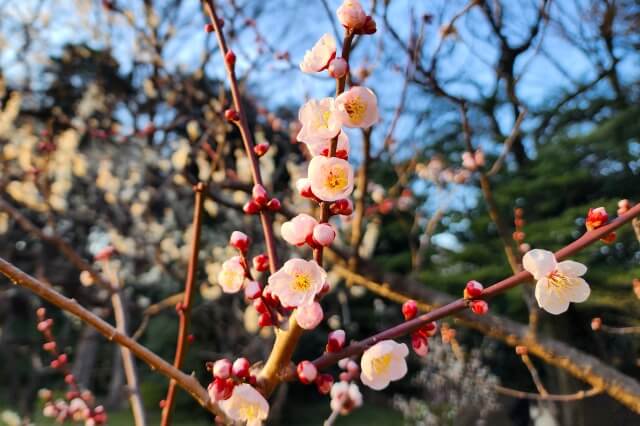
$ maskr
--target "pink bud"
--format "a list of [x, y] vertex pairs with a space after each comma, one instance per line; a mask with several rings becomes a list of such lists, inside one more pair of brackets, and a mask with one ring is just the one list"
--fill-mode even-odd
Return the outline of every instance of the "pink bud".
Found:
[[75, 378], [74, 378], [73, 374], [66, 374], [64, 378], [65, 383], [70, 384], [74, 383], [75, 382]]
[[472, 300], [470, 303], [470, 307], [473, 313], [477, 314], [478, 315], [484, 315], [489, 312], [489, 307], [487, 302], [483, 300], [479, 299], [477, 300]]
[[313, 240], [321, 246], [326, 247], [330, 245], [335, 240], [336, 234], [334, 227], [327, 223], [320, 223], [313, 228]]
[[216, 361], [213, 365], [213, 374], [215, 378], [222, 379], [226, 379], [230, 376], [232, 367], [232, 362], [228, 359], [224, 358]]
[[37, 325], [37, 329], [39, 332], [43, 332], [50, 328], [51, 326], [51, 321], [50, 319], [46, 319], [48, 320], [40, 321]]
[[246, 299], [247, 298], [251, 300], [258, 298], [262, 293], [262, 287], [260, 283], [256, 281], [252, 280], [253, 281], [248, 281], [244, 289]]
[[318, 374], [317, 369], [314, 364], [306, 360], [301, 362], [297, 366], [297, 372], [299, 380], [304, 384], [309, 384], [315, 381]]
[[43, 344], [43, 349], [46, 351], [51, 352], [55, 351], [56, 347], [56, 342], [52, 341], [50, 341]]
[[230, 240], [230, 245], [238, 250], [243, 253], [246, 253], [250, 244], [250, 240], [248, 236], [242, 232], [238, 231], [234, 231], [231, 235]]
[[233, 108], [225, 109], [224, 116], [227, 121], [234, 122], [239, 120], [239, 116], [238, 112], [234, 109]]
[[334, 202], [330, 207], [330, 212], [335, 215], [348, 215], [352, 214], [353, 210], [353, 205], [350, 199], [341, 199]]
[[344, 330], [340, 329], [334, 331], [329, 334], [326, 349], [327, 352], [337, 352], [343, 348], [346, 339], [346, 335]]
[[305, 198], [314, 198], [314, 196], [311, 190], [311, 184], [309, 179], [307, 178], [302, 178], [297, 180], [296, 185], [299, 195]]
[[303, 329], [310, 330], [316, 328], [323, 319], [323, 311], [321, 306], [318, 302], [313, 302], [312, 304], [306, 305], [301, 306], [296, 309], [296, 314], [295, 318], [297, 322]]
[[328, 67], [328, 72], [331, 77], [338, 79], [344, 77], [348, 69], [348, 65], [347, 61], [343, 58], [334, 58], [330, 63]]
[[423, 357], [427, 355], [428, 351], [428, 339], [415, 332], [412, 336], [412, 347], [414, 351], [418, 356]]
[[475, 280], [471, 280], [466, 284], [465, 291], [469, 298], [476, 298], [482, 295], [484, 289], [483, 285], [479, 282]]
[[209, 23], [204, 26], [204, 28], [205, 32], [209, 33], [213, 33], [215, 30], [214, 26], [211, 24]]
[[255, 145], [253, 149], [255, 154], [259, 157], [263, 156], [268, 150], [270, 146], [269, 143], [261, 143], [256, 145]]
[[266, 206], [269, 211], [276, 212], [280, 210], [281, 208], [281, 202], [276, 198], [272, 198], [267, 204], [267, 206]]
[[333, 384], [333, 377], [329, 374], [321, 374], [316, 378], [315, 383], [319, 392], [323, 394], [328, 394], [330, 391]]
[[358, 0], [345, 0], [336, 12], [340, 22], [346, 29], [356, 30], [361, 28], [365, 24], [367, 16]]
[[237, 377], [240, 378], [248, 377], [250, 373], [250, 363], [246, 358], [242, 357], [237, 359], [233, 362], [232, 369], [232, 374]]
[[405, 320], [409, 320], [415, 317], [417, 313], [418, 309], [416, 300], [407, 300], [402, 306], [402, 312], [405, 319]]
[[255, 202], [259, 205], [261, 206], [265, 206], [269, 200], [268, 194], [266, 190], [262, 185], [258, 184], [257, 184], [253, 186], [252, 193], [252, 197]]
[[261, 206], [253, 200], [249, 200], [243, 207], [243, 209], [244, 213], [249, 214], [256, 214], [261, 210]]
[[262, 272], [268, 270], [269, 266], [269, 259], [267, 255], [263, 253], [256, 256], [252, 259], [253, 266], [257, 271]]

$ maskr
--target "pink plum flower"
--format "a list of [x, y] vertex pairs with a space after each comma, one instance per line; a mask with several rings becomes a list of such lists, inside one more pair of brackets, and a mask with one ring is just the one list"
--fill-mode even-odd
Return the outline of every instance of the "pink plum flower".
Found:
[[303, 126], [297, 136], [297, 140], [308, 144], [321, 143], [334, 137], [340, 132], [342, 124], [335, 108], [335, 100], [332, 98], [326, 98], [319, 100], [310, 100], [302, 106], [299, 112], [299, 119]]
[[376, 95], [370, 89], [360, 86], [355, 86], [338, 96], [335, 101], [335, 107], [340, 120], [344, 126], [355, 128], [368, 128], [377, 122], [379, 118]]
[[312, 234], [315, 226], [318, 224], [317, 220], [309, 215], [302, 213], [304, 214], [299, 214], [289, 221], [282, 224], [281, 229], [281, 234], [283, 239], [290, 244], [297, 246], [303, 246], [305, 243]]
[[354, 182], [354, 173], [352, 167], [347, 161], [333, 157], [316, 156], [310, 162], [308, 170], [308, 177], [310, 181], [313, 194], [320, 199], [324, 201], [334, 201], [348, 197], [353, 190]]
[[337, 10], [336, 13], [341, 24], [346, 28], [354, 30], [361, 28], [366, 23], [367, 16], [364, 10], [358, 0], [345, 0]]
[[323, 310], [321, 306], [318, 302], [314, 302], [307, 305], [303, 305], [297, 308], [295, 317], [296, 321], [300, 327], [306, 330], [310, 330], [314, 329], [319, 325], [322, 320], [324, 316]]
[[265, 421], [268, 416], [269, 410], [269, 405], [265, 398], [254, 388], [250, 384], [243, 383], [234, 387], [231, 397], [226, 400], [218, 402], [220, 407], [231, 420], [241, 422], [246, 422], [246, 426], [260, 426]]
[[327, 68], [336, 54], [336, 43], [334, 38], [329, 34], [324, 34], [311, 50], [307, 50], [304, 56], [302, 63], [300, 64], [300, 68], [303, 72], [308, 73], [320, 72]]
[[313, 229], [313, 241], [321, 246], [326, 247], [332, 244], [336, 236], [336, 232], [332, 225], [327, 223], [321, 223], [316, 225]]
[[290, 259], [285, 263], [281, 269], [269, 277], [267, 286], [264, 290], [277, 297], [284, 306], [289, 307], [297, 307], [313, 303], [316, 294], [321, 291], [326, 279], [327, 274], [314, 260], [308, 261], [300, 259]]
[[391, 381], [399, 380], [407, 374], [407, 366], [405, 358], [410, 353], [405, 343], [399, 344], [392, 340], [384, 340], [367, 349], [362, 356], [361, 361], [361, 373], [360, 377], [363, 384], [375, 390], [380, 390], [386, 388]]
[[362, 406], [362, 395], [358, 387], [355, 383], [349, 383], [345, 381], [339, 381], [341, 382], [334, 383], [330, 392], [331, 399], [330, 406], [333, 411], [336, 411], [342, 415], [346, 415], [356, 408]]
[[218, 283], [222, 288], [223, 292], [228, 293], [236, 293], [241, 289], [245, 281], [245, 269], [239, 256], [234, 256], [224, 262], [218, 276]]
[[590, 288], [586, 281], [580, 277], [586, 273], [587, 267], [581, 263], [569, 260], [558, 262], [552, 252], [545, 250], [535, 249], [526, 253], [523, 258], [523, 268], [531, 273], [536, 281], [535, 296], [539, 306], [548, 312], [555, 315], [561, 314], [568, 309], [570, 302], [577, 303], [583, 302], [590, 296]]

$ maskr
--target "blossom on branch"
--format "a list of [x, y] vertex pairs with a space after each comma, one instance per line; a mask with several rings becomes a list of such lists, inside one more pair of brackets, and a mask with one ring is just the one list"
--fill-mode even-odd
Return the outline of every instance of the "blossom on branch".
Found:
[[335, 106], [338, 115], [344, 126], [355, 128], [360, 128], [367, 129], [380, 120], [377, 104], [377, 97], [370, 89], [360, 86], [355, 86], [338, 96], [335, 101]]
[[283, 223], [281, 227], [281, 234], [283, 239], [290, 244], [297, 246], [301, 246], [305, 244], [312, 235], [314, 228], [318, 223], [316, 219], [309, 215], [303, 213], [297, 215], [289, 221]]
[[297, 307], [313, 303], [316, 294], [321, 291], [325, 282], [327, 275], [325, 271], [313, 260], [307, 261], [300, 259], [290, 259], [285, 263], [281, 269], [269, 277], [267, 286], [264, 290], [278, 297], [283, 306], [288, 307]]
[[335, 100], [332, 98], [326, 98], [319, 100], [310, 100], [302, 106], [299, 112], [299, 120], [303, 125], [297, 136], [297, 140], [309, 144], [322, 143], [336, 136], [340, 132], [342, 124], [335, 108]]
[[359, 1], [357, 0], [345, 0], [342, 4], [336, 11], [336, 13], [341, 24], [347, 29], [356, 30], [362, 27], [366, 23], [367, 16]]
[[310, 161], [308, 171], [308, 177], [310, 181], [312, 191], [315, 196], [324, 201], [334, 201], [348, 197], [353, 190], [354, 182], [354, 173], [352, 167], [347, 161], [333, 157], [316, 156]]
[[328, 33], [322, 36], [318, 42], [314, 45], [312, 49], [306, 51], [304, 58], [300, 65], [301, 70], [306, 73], [320, 72], [327, 68], [329, 64], [336, 54], [336, 40]]
[[407, 372], [407, 366], [405, 358], [410, 353], [405, 343], [399, 344], [392, 340], [384, 340], [367, 349], [362, 356], [361, 361], [361, 373], [360, 377], [363, 384], [375, 390], [380, 390], [386, 388], [390, 382], [398, 380], [405, 376]]
[[254, 388], [250, 385], [245, 383], [235, 386], [231, 397], [226, 400], [219, 402], [219, 406], [231, 420], [245, 422], [247, 426], [259, 426], [267, 418], [269, 411], [269, 405], [265, 398]]
[[242, 287], [245, 280], [245, 269], [242, 263], [240, 256], [234, 256], [224, 262], [218, 276], [218, 283], [222, 288], [223, 292], [228, 293], [237, 293]]
[[567, 310], [570, 302], [577, 303], [583, 302], [590, 296], [590, 288], [586, 281], [580, 277], [586, 273], [587, 267], [581, 263], [569, 260], [558, 262], [552, 252], [545, 250], [535, 249], [526, 253], [523, 258], [523, 268], [531, 273], [537, 281], [535, 292], [535, 296], [539, 306], [548, 312], [555, 315], [561, 314]]

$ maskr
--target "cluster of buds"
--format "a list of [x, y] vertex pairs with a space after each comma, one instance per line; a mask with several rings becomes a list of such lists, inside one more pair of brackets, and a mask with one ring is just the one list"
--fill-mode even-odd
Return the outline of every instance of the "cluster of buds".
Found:
[[300, 247], [306, 244], [313, 248], [326, 247], [332, 244], [336, 236], [336, 232], [333, 226], [328, 223], [319, 223], [316, 219], [309, 215], [305, 214], [300, 214], [290, 220], [284, 223], [281, 228], [281, 234], [284, 240], [292, 245]]
[[514, 227], [515, 229], [512, 235], [512, 237], [521, 253], [527, 253], [530, 249], [529, 244], [525, 243], [524, 240], [526, 236], [525, 232], [522, 230], [525, 224], [524, 215], [524, 210], [521, 208], [514, 208]]
[[[437, 326], [436, 322], [429, 322], [416, 331], [411, 334], [411, 341], [414, 352], [420, 357], [424, 357], [428, 354], [429, 346], [428, 339], [436, 334], [437, 330]], [[402, 314], [407, 321], [416, 317], [418, 310], [417, 302], [414, 300], [409, 300], [402, 304]]]
[[247, 358], [241, 357], [232, 362], [228, 359], [224, 358], [211, 363], [207, 363], [207, 369], [213, 374], [213, 380], [208, 386], [208, 392], [211, 399], [216, 402], [226, 400], [232, 396], [234, 388], [241, 383], [247, 383], [253, 386], [256, 384], [256, 376], [251, 374], [250, 368], [250, 364]]
[[485, 157], [483, 152], [479, 147], [475, 152], [465, 151], [462, 155], [462, 166], [466, 169], [470, 171], [474, 171], [484, 166], [485, 164]]
[[[601, 227], [607, 224], [609, 220], [609, 216], [604, 207], [599, 207], [595, 208], [590, 208], [586, 217], [585, 222], [585, 226], [588, 231], [592, 231]], [[612, 232], [601, 238], [601, 241], [607, 244], [613, 243], [616, 239], [616, 232]]]
[[256, 214], [265, 209], [274, 212], [280, 211], [281, 203], [277, 198], [271, 198], [265, 188], [259, 184], [255, 184], [252, 189], [252, 197], [243, 207], [244, 214]]
[[311, 361], [305, 360], [297, 364], [296, 371], [299, 381], [305, 385], [314, 383], [318, 391], [322, 394], [328, 394], [330, 391], [334, 381], [332, 376], [329, 374], [319, 374], [315, 365]]
[[44, 389], [40, 391], [40, 397], [45, 402], [43, 413], [45, 417], [55, 418], [57, 422], [62, 423], [67, 420], [75, 422], [83, 421], [86, 426], [93, 426], [107, 424], [107, 414], [102, 406], [93, 407], [95, 403], [94, 395], [89, 391], [81, 391], [69, 367], [69, 359], [66, 353], [60, 352], [52, 331], [53, 319], [48, 317], [46, 309], [41, 307], [36, 312], [38, 319], [37, 329], [44, 337], [43, 349], [53, 357], [50, 366], [61, 373], [69, 389], [65, 394], [65, 399], [53, 400], [53, 394], [50, 390]]
[[475, 280], [470, 280], [466, 285], [463, 294], [463, 296], [469, 307], [474, 314], [481, 315], [488, 313], [489, 309], [488, 303], [484, 300], [478, 298], [482, 296], [484, 289], [483, 285], [479, 282]]

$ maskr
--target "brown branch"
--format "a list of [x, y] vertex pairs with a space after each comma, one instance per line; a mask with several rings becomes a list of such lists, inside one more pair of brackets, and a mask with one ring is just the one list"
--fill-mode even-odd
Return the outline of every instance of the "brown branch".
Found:
[[520, 112], [515, 122], [511, 132], [507, 139], [503, 142], [503, 150], [490, 169], [486, 174], [489, 177], [493, 176], [498, 173], [501, 168], [515, 141], [518, 137], [520, 133], [520, 128], [523, 121], [527, 114], [527, 110], [524, 106]]
[[220, 415], [225, 415], [211, 400], [205, 388], [201, 386], [195, 377], [183, 373], [151, 351], [138, 343], [83, 307], [77, 302], [62, 295], [47, 285], [24, 272], [0, 257], [0, 272], [8, 278], [12, 283], [30, 291], [61, 309], [76, 316], [81, 320], [94, 328], [110, 341], [127, 348], [136, 356], [149, 365], [151, 369], [171, 379], [175, 379], [178, 385], [186, 391], [202, 406], [210, 412]]
[[156, 315], [163, 310], [170, 307], [173, 307], [184, 298], [184, 292], [180, 292], [170, 296], [164, 299], [157, 303], [151, 305], [146, 308], [143, 313], [143, 318], [135, 333], [133, 333], [132, 338], [134, 340], [138, 340], [144, 333], [148, 324], [150, 317]]
[[[536, 340], [527, 332], [523, 332], [506, 319], [500, 319], [505, 324], [501, 327], [494, 319], [475, 316], [474, 320], [469, 320], [473, 328], [482, 329], [490, 336], [497, 336], [511, 344], [518, 341], [529, 347], [531, 353], [554, 365], [559, 365], [575, 376], [588, 382], [594, 386], [601, 386], [611, 396], [640, 414], [640, 385], [615, 370], [603, 365], [599, 366], [600, 370], [606, 370], [606, 376], [594, 374], [595, 368], [594, 364], [602, 364], [594, 358], [580, 353], [569, 346], [544, 339]], [[461, 298], [450, 302], [412, 320], [404, 322], [360, 341], [354, 342], [341, 351], [334, 353], [326, 353], [313, 361], [320, 370], [337, 363], [340, 359], [358, 355], [379, 341], [397, 338], [415, 331], [428, 323], [448, 316], [468, 314], [465, 300]], [[610, 223], [600, 228], [586, 233], [581, 237], [555, 253], [556, 258], [563, 259], [585, 248], [640, 215], [640, 203]], [[532, 279], [530, 272], [522, 271], [486, 288], [482, 297], [488, 299]], [[587, 359], [584, 365], [577, 365], [571, 362], [572, 357]]]
[[497, 393], [507, 396], [509, 396], [521, 399], [527, 399], [540, 401], [544, 401], [567, 402], [576, 401], [602, 394], [603, 390], [595, 387], [586, 391], [582, 390], [571, 394], [551, 394], [541, 395], [543, 394], [525, 392], [512, 389], [495, 384], [494, 389]]
[[[189, 344], [189, 329], [192, 301], [197, 273], [200, 244], [200, 239], [202, 224], [202, 211], [204, 199], [203, 193], [205, 186], [202, 182], [194, 186], [195, 196], [193, 218], [191, 230], [192, 234], [192, 242], [185, 284], [184, 297], [178, 310], [179, 320], [179, 327], [176, 347], [176, 351], [173, 364], [176, 369], [181, 369]], [[164, 426], [171, 424], [173, 407], [175, 398], [177, 383], [175, 379], [171, 379], [169, 385], [162, 413], [161, 425]]]

